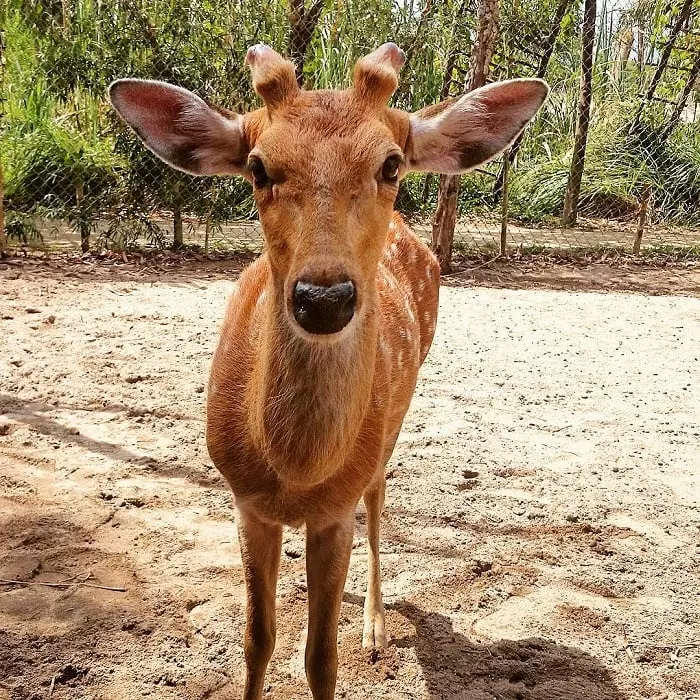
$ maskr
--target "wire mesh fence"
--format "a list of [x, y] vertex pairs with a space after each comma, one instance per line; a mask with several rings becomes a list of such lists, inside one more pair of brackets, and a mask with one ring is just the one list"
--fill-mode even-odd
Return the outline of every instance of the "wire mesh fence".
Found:
[[[7, 241], [11, 245], [41, 245], [86, 251], [104, 247], [197, 245], [207, 249], [261, 250], [263, 242], [250, 187], [242, 178], [196, 178], [171, 169], [146, 150], [116, 116], [107, 100], [107, 86], [116, 78], [130, 76], [163, 80], [188, 88], [210, 102], [238, 111], [260, 106], [243, 62], [248, 46], [264, 41], [294, 59], [301, 85], [310, 88], [346, 87], [356, 60], [386, 40], [396, 41], [407, 52], [402, 82], [393, 99], [394, 106], [411, 111], [464, 92], [477, 33], [476, 0], [404, 0], [396, 4], [370, 0], [273, 0], [265, 5], [251, 0], [129, 0], [9, 0], [0, 11], [2, 42], [0, 178]], [[461, 178], [454, 235], [455, 254], [479, 251], [619, 248], [638, 251], [662, 247], [700, 252], [700, 7], [695, 0], [524, 0], [500, 3], [488, 80], [538, 76], [546, 79], [553, 91], [535, 122], [504, 156]], [[396, 206], [428, 241], [433, 237], [432, 217], [441, 194], [437, 175], [411, 174], [402, 182]]]

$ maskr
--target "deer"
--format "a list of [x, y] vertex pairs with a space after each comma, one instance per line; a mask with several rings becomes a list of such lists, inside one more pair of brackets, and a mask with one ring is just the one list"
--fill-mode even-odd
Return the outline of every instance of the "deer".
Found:
[[181, 87], [151, 80], [121, 79], [111, 84], [108, 95], [116, 111], [154, 154], [173, 167], [195, 175], [239, 175], [251, 181], [264, 239], [264, 253], [241, 273], [229, 302], [212, 364], [207, 399], [206, 441], [211, 460], [233, 490], [246, 595], [244, 700], [260, 700], [276, 639], [276, 593], [284, 526], [305, 527], [308, 610], [305, 673], [314, 700], [333, 700], [336, 686], [338, 621], [355, 531], [355, 512], [361, 498], [365, 503], [368, 550], [368, 584], [364, 603], [362, 645], [369, 648], [387, 646], [379, 557], [380, 518], [385, 504], [385, 467], [393, 451], [436, 328], [441, 271], [435, 255], [393, 209], [401, 179], [411, 171], [461, 174], [502, 153], [524, 129], [548, 96], [548, 85], [537, 78], [500, 81], [412, 113], [389, 107], [406, 54], [395, 44], [388, 42], [355, 63], [351, 87], [340, 90], [304, 90], [298, 85], [293, 64], [265, 44], [251, 46], [245, 58], [263, 107], [240, 115], [212, 105]]

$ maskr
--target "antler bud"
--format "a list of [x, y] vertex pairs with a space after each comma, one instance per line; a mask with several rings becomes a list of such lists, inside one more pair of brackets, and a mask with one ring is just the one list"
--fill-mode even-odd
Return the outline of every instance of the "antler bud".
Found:
[[296, 80], [294, 65], [265, 44], [257, 44], [249, 48], [245, 61], [251, 70], [254, 89], [262, 98], [269, 110], [273, 110], [293, 98], [300, 90]]
[[361, 99], [377, 106], [384, 106], [398, 86], [398, 72], [405, 63], [407, 55], [394, 43], [390, 42], [384, 44], [373, 52], [363, 58], [356, 64], [354, 72], [354, 87]]

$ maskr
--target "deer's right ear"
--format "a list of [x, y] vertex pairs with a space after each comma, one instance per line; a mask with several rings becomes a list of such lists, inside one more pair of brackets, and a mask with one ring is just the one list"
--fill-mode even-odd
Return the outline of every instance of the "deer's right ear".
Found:
[[110, 101], [123, 120], [133, 129], [147, 147], [161, 159], [175, 168], [196, 175], [247, 175], [245, 168], [249, 149], [246, 142], [242, 116], [213, 109], [196, 95], [182, 88], [158, 81], [123, 79], [111, 83], [109, 90]]

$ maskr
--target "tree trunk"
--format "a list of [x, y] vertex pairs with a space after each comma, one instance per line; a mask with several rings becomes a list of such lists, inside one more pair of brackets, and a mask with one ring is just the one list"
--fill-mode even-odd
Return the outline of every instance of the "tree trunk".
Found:
[[590, 116], [592, 92], [593, 62], [593, 54], [596, 24], [596, 0], [585, 0], [584, 17], [582, 31], [582, 48], [580, 86], [577, 114], [577, 126], [574, 141], [572, 161], [566, 191], [562, 221], [562, 227], [570, 227], [576, 224], [581, 183], [585, 161], [585, 156]]
[[688, 75], [687, 81], [678, 100], [671, 116], [661, 135], [661, 140], [666, 140], [670, 137], [680, 120], [691, 93], [696, 86], [696, 84], [700, 78], [700, 53], [698, 53], [694, 63]]
[[[572, 0], [560, 0], [556, 10], [550, 31], [544, 42], [536, 75], [537, 78], [544, 79], [561, 29], [563, 20], [567, 10], [571, 7]], [[493, 191], [494, 202], [498, 202], [503, 193], [505, 174], [505, 163], [500, 168], [495, 180]], [[523, 133], [516, 138], [512, 145], [508, 154], [508, 165], [512, 165], [516, 158], [523, 139]]]
[[[432, 247], [437, 256], [442, 273], [450, 272], [460, 179], [460, 175], [441, 175], [438, 192], [438, 200], [432, 230]], [[472, 52], [469, 71], [464, 86], [465, 93], [485, 85], [491, 59], [495, 46], [498, 27], [498, 0], [479, 0], [477, 20], [478, 22], [476, 39]]]
[[178, 201], [174, 206], [173, 217], [173, 250], [178, 250], [182, 248], [184, 244], [183, 231], [183, 226], [181, 205]]
[[[643, 100], [639, 104], [630, 128], [630, 132], [634, 132], [639, 128], [642, 114], [645, 108], [650, 104], [654, 97], [656, 89], [663, 76], [678, 36], [690, 19], [693, 3], [697, 0], [684, 0], [684, 1], [677, 18], [671, 29], [669, 38], [664, 47], [662, 52], [655, 72], [651, 82]], [[643, 67], [643, 58], [640, 61]]]
[[451, 269], [451, 263], [454, 231], [460, 180], [459, 176], [441, 174], [439, 180], [437, 206], [435, 212], [432, 233], [432, 248], [438, 259], [442, 273], [449, 273]]
[[315, 0], [310, 7], [306, 9], [304, 0], [290, 0], [289, 20], [290, 24], [289, 43], [289, 50], [291, 59], [295, 66], [298, 85], [303, 86], [303, 72], [307, 50], [317, 26], [324, 4], [324, 0]]

